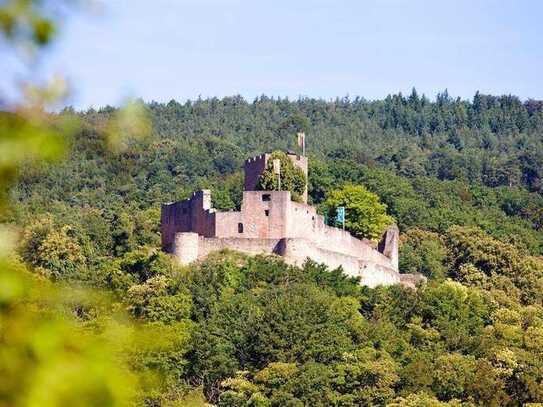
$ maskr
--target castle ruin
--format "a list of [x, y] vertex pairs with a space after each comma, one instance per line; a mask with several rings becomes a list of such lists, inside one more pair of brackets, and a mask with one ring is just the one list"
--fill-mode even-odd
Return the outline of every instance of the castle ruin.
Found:
[[[227, 248], [253, 255], [261, 253], [276, 254], [282, 256], [288, 264], [301, 266], [307, 258], [334, 268], [341, 267], [347, 275], [361, 277], [361, 284], [373, 287], [380, 285], [403, 284], [413, 287], [418, 279], [415, 275], [400, 274], [398, 270], [398, 247], [399, 231], [395, 225], [388, 228], [378, 245], [369, 240], [355, 238], [347, 231], [326, 225], [323, 216], [317, 214], [315, 207], [307, 205], [307, 184], [301, 202], [293, 202], [289, 191], [265, 191], [257, 190], [259, 178], [267, 166], [272, 154], [264, 154], [246, 160], [244, 167], [245, 179], [241, 211], [218, 212], [212, 206], [210, 190], [196, 191], [189, 199], [161, 205], [161, 229], [163, 250], [174, 255], [181, 264], [187, 264], [207, 256], [210, 252]], [[308, 164], [307, 157], [289, 153], [288, 158], [307, 175]]]

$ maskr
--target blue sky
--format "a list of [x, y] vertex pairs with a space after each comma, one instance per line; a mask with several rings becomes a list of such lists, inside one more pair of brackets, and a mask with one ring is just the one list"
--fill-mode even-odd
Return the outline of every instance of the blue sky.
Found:
[[543, 0], [465, 0], [289, 0], [107, 0], [99, 13], [82, 12], [67, 21], [60, 40], [47, 53], [42, 69], [44, 73], [61, 72], [68, 77], [75, 89], [70, 102], [79, 108], [120, 103], [125, 97], [140, 97], [146, 100], [168, 101], [239, 94], [249, 99], [262, 94], [295, 98], [299, 96], [330, 98], [347, 95], [378, 99], [399, 91], [409, 93], [412, 87], [431, 97], [446, 87], [451, 95], [470, 99], [477, 89], [484, 93], [517, 95], [523, 98], [543, 99]]

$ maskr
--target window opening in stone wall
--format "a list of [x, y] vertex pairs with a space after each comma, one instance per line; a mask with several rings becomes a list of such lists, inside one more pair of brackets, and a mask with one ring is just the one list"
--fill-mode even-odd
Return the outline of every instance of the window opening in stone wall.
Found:
[[265, 210], [264, 213], [265, 211], [265, 216], [269, 216], [269, 210]]
[[238, 223], [238, 233], [243, 233], [243, 223]]
[[271, 195], [269, 194], [263, 194], [262, 197], [262, 201], [270, 201], [271, 199]]

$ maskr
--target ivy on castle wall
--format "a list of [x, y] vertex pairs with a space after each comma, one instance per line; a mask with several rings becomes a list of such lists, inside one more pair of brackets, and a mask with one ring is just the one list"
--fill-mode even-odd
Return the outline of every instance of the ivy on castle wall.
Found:
[[[276, 151], [271, 154], [271, 158], [268, 160], [266, 168], [259, 179], [258, 185], [258, 189], [263, 190], [283, 190], [291, 192], [292, 200], [299, 202], [301, 201], [307, 184], [307, 178], [302, 169], [294, 165], [286, 153], [280, 151]], [[279, 187], [279, 175], [274, 173], [273, 162], [276, 158], [280, 160], [280, 179], [281, 187]]]

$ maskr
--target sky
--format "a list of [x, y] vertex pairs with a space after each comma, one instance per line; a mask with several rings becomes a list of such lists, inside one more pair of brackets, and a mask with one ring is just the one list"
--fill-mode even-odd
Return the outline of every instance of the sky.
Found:
[[72, 87], [72, 95], [67, 102], [80, 109], [118, 104], [130, 97], [166, 102], [172, 99], [180, 101], [202, 97], [241, 95], [250, 100], [260, 95], [296, 98], [303, 96], [328, 99], [345, 96], [381, 99], [392, 93], [410, 93], [412, 86], [432, 99], [438, 92], [448, 89], [450, 95], [471, 99], [476, 91], [493, 94], [513, 94], [525, 99], [543, 99], [543, 0], [289, 0], [109, 0], [96, 9], [82, 8], [63, 23], [60, 39], [45, 52], [39, 71], [43, 77], [59, 72], [67, 77]]

